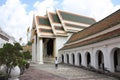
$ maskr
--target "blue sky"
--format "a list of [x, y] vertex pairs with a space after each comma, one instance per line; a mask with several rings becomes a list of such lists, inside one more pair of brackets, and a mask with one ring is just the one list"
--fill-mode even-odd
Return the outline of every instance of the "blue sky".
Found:
[[91, 17], [95, 18], [96, 21], [98, 21], [102, 19], [119, 9], [120, 9], [120, 0], [0, 0], [0, 27], [6, 32], [14, 37], [18, 41], [21, 36], [23, 39], [23, 43], [26, 43], [27, 38], [26, 37], [26, 31], [29, 26], [31, 27], [32, 23], [33, 12], [36, 15], [45, 15], [46, 11], [46, 10], [51, 11], [53, 12], [55, 9], [59, 9], [63, 10], [68, 11], [82, 15]]

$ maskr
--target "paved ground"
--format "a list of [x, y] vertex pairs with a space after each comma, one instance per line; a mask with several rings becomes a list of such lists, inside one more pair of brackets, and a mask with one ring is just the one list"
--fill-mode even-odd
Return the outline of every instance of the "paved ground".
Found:
[[89, 71], [79, 68], [73, 66], [61, 65], [63, 64], [59, 65], [58, 69], [55, 69], [54, 64], [40, 64], [42, 65], [31, 64], [31, 67], [24, 73], [26, 74], [23, 74], [20, 78], [20, 80], [120, 80], [112, 77], [110, 77], [102, 74], [98, 74], [94, 72]]

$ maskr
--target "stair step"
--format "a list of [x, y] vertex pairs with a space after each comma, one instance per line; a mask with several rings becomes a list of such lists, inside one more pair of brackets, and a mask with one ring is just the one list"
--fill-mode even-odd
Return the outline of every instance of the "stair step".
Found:
[[54, 58], [44, 58], [44, 60], [43, 58], [44, 62], [49, 63], [54, 63], [54, 61], [55, 63]]

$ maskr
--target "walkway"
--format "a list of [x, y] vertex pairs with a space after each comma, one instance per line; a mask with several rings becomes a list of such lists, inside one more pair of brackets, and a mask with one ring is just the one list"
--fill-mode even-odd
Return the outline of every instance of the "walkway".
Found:
[[40, 65], [36, 64], [38, 65], [34, 64], [31, 64], [31, 65], [30, 69], [25, 72], [25, 74], [23, 74], [20, 78], [20, 80], [118, 80], [120, 79], [116, 79], [112, 77], [111, 77], [101, 74], [97, 74], [94, 72], [89, 71], [81, 69], [82, 68], [78, 68], [73, 66], [61, 65], [60, 64], [58, 69], [55, 69], [54, 64], [38, 64]]

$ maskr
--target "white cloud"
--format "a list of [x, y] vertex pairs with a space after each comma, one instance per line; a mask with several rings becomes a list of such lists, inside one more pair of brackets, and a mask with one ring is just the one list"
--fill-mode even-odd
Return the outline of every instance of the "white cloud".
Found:
[[73, 0], [64, 0], [62, 3], [63, 9], [66, 10], [75, 12], [86, 16], [86, 15], [92, 17], [94, 17], [97, 21], [102, 19], [118, 9], [120, 9], [120, 5], [114, 6], [111, 1], [112, 0], [75, 0], [77, 1]]
[[34, 5], [33, 4], [34, 10], [30, 10], [32, 11], [27, 12], [27, 9], [26, 9], [28, 5], [27, 4], [23, 4], [19, 1], [21, 0], [7, 0], [6, 3], [1, 6], [0, 7], [0, 28], [1, 26], [3, 30], [10, 35], [16, 38], [17, 41], [19, 41], [19, 38], [22, 37], [23, 43], [26, 43], [27, 37], [27, 32], [26, 32], [28, 27], [32, 25], [33, 11], [37, 14], [40, 15], [44, 15], [46, 13], [46, 9], [49, 9], [50, 11], [52, 10], [53, 12], [55, 5], [59, 2], [52, 0], [45, 0], [41, 2], [37, 1]]
[[26, 31], [28, 26], [31, 26], [32, 23], [31, 22], [32, 19], [30, 18], [33, 17], [29, 15], [31, 15], [31, 11], [28, 15], [27, 13], [25, 9], [26, 9], [26, 5], [24, 4], [20, 4], [22, 3], [18, 0], [7, 0], [5, 4], [1, 6], [0, 7], [0, 15], [1, 13], [0, 18], [0, 28], [1, 26], [3, 30], [10, 35], [16, 38], [16, 39], [18, 42], [20, 37], [24, 38], [23, 39], [23, 42], [27, 41], [26, 40]]
[[58, 1], [52, 0], [45, 0], [41, 2], [37, 1], [34, 5], [35, 9], [34, 11], [36, 15], [45, 15], [46, 14], [46, 10], [53, 11], [54, 11], [55, 6], [58, 4]]
[[[27, 4], [23, 4], [19, 1], [21, 0], [7, 0], [6, 3], [1, 6], [0, 7], [0, 28], [1, 26], [3, 30], [10, 35], [14, 36], [18, 42], [20, 37], [24, 38], [23, 39], [24, 44], [25, 43], [27, 39], [26, 33], [28, 26], [31, 26], [32, 24], [33, 12], [35, 12], [35, 14], [40, 15], [45, 15], [46, 13], [46, 9], [50, 11], [54, 11], [54, 10], [57, 6], [61, 7], [61, 9], [70, 11], [78, 13], [82, 15], [94, 17], [95, 19], [99, 20], [105, 17], [113, 12], [118, 9], [120, 9], [120, 5], [114, 6], [111, 1], [112, 0], [63, 0], [63, 2], [61, 3], [57, 0], [42, 0], [42, 2], [38, 1], [33, 5], [34, 8], [35, 9], [28, 12], [27, 13], [27, 9], [26, 9], [28, 5]], [[61, 6], [58, 5], [63, 5]]]

